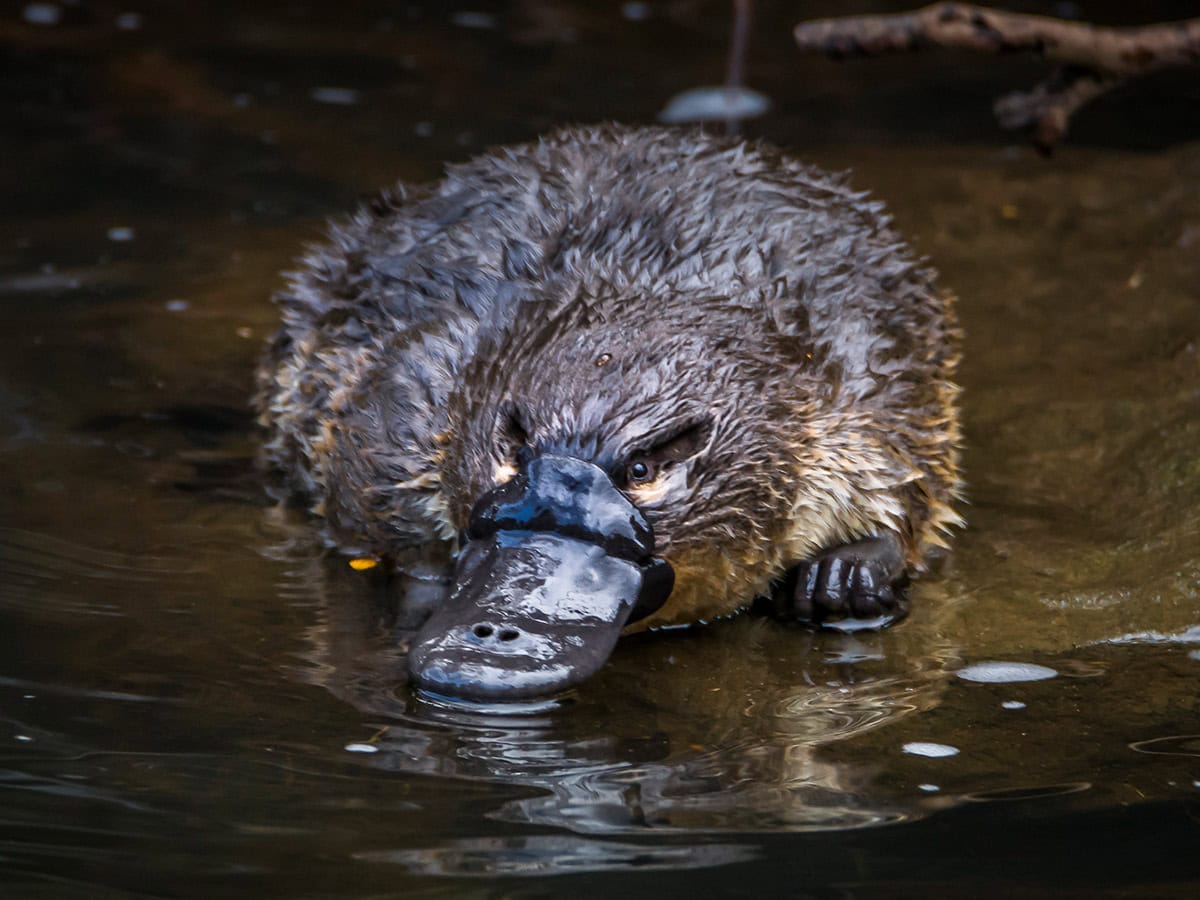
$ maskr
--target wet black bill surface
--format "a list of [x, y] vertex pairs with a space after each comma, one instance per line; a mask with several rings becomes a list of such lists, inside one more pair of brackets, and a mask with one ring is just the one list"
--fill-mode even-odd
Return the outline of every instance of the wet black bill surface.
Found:
[[446, 602], [437, 609], [414, 639], [408, 659], [412, 678], [426, 691], [468, 699], [526, 699], [563, 691], [592, 675], [606, 662], [642, 591], [643, 575], [639, 565], [610, 555], [594, 544], [549, 533], [502, 531], [488, 539], [469, 543], [460, 560], [456, 587]]

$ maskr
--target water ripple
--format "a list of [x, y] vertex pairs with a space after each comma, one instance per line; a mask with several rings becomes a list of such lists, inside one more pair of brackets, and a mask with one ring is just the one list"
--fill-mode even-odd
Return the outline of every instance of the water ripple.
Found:
[[182, 703], [178, 699], [135, 693], [84, 688], [65, 685], [59, 685], [38, 681], [0, 676], [0, 687], [11, 687], [38, 693], [69, 697], [139, 703]]
[[1049, 798], [1081, 793], [1091, 789], [1092, 783], [1085, 781], [1056, 784], [972, 792], [962, 795], [963, 799], [974, 802], [1002, 802]]
[[98, 597], [93, 588], [103, 585], [109, 588], [127, 586], [143, 593], [148, 585], [177, 583], [180, 577], [199, 571], [184, 558], [119, 553], [99, 550], [46, 535], [13, 528], [0, 528], [0, 608], [36, 612], [40, 615], [114, 617], [126, 614], [123, 605]]
[[1179, 735], [1163, 737], [1136, 742], [1129, 744], [1130, 749], [1144, 754], [1200, 757], [1200, 735]]
[[398, 864], [415, 873], [459, 877], [538, 876], [585, 872], [669, 870], [719, 866], [754, 860], [760, 855], [756, 847], [734, 844], [655, 845], [593, 840], [571, 836], [528, 836], [516, 837], [462, 839], [448, 842], [440, 847], [359, 852], [353, 858], [368, 862]]

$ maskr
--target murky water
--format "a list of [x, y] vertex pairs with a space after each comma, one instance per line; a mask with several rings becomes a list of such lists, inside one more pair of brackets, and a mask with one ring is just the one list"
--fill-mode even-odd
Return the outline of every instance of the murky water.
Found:
[[938, 57], [844, 65], [795, 58], [785, 28], [797, 11], [761, 4], [749, 74], [776, 110], [748, 127], [875, 190], [961, 298], [970, 524], [941, 573], [919, 584], [911, 620], [886, 634], [816, 635], [748, 616], [705, 629], [630, 639], [569, 707], [504, 716], [451, 713], [414, 701], [401, 683], [402, 640], [412, 621], [401, 587], [322, 555], [306, 523], [269, 505], [251, 465], [255, 438], [245, 411], [255, 357], [276, 316], [266, 299], [300, 246], [366, 191], [394, 180], [435, 178], [441, 163], [572, 120], [649, 121], [674, 92], [721, 78], [726, 30], [725, 3], [301, 4], [79, 3], [6, 5], [0, 15], [7, 64], [0, 72], [0, 752], [0, 894], [24, 897], [660, 896], [666, 893], [811, 896], [1194, 896], [1200, 884], [1200, 99], [1190, 80], [1156, 80], [1096, 107], [1078, 123], [1077, 140], [1049, 161], [1007, 141], [987, 120], [991, 95], [1038, 78], [1035, 64]]

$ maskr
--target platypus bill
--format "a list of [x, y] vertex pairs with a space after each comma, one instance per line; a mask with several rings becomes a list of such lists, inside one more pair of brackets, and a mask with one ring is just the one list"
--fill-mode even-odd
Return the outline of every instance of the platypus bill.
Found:
[[693, 131], [608, 127], [564, 129], [534, 144], [499, 149], [449, 171], [437, 185], [387, 190], [308, 253], [278, 298], [284, 321], [259, 370], [261, 420], [268, 430], [265, 455], [322, 518], [334, 542], [402, 567], [413, 554], [442, 551], [453, 569], [446, 595], [411, 643], [408, 674], [424, 690], [467, 700], [515, 700], [544, 696], [578, 684], [604, 664], [621, 633], [730, 616], [762, 597], [780, 618], [841, 627], [882, 627], [907, 614], [905, 586], [960, 520], [952, 508], [958, 494], [957, 333], [947, 299], [893, 230], [882, 206], [833, 177], [771, 148]]

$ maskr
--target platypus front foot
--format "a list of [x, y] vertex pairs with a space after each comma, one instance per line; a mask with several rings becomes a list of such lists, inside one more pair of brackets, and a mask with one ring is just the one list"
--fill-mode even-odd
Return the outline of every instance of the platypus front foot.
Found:
[[853, 630], [887, 627], [907, 616], [910, 604], [906, 592], [908, 581], [899, 539], [895, 535], [887, 534], [830, 548], [799, 564], [777, 588], [772, 601], [778, 618], [843, 630]]

